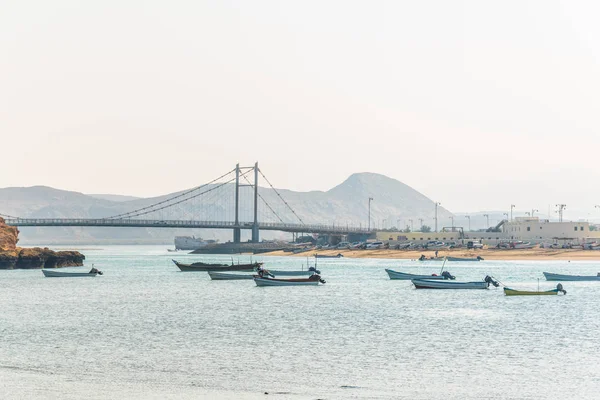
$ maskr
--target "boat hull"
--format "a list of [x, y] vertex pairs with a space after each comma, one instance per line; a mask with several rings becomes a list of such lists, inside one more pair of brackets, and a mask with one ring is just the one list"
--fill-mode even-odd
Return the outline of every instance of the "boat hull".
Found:
[[547, 291], [526, 291], [516, 290], [504, 287], [504, 292], [506, 296], [530, 296], [551, 295], [558, 295], [559, 290], [555, 289]]
[[445, 280], [425, 280], [413, 279], [411, 281], [417, 289], [488, 289], [488, 283], [484, 281], [470, 282], [457, 282]]
[[594, 276], [566, 275], [558, 274], [543, 272], [544, 275], [547, 281], [600, 281], [600, 276]]
[[182, 271], [186, 272], [197, 271], [202, 272], [213, 271], [224, 272], [228, 271], [251, 272], [256, 268], [261, 265], [261, 263], [245, 264], [232, 265], [212, 264], [194, 263], [196, 264], [185, 264], [172, 260], [178, 268]]
[[42, 271], [45, 277], [94, 277], [99, 274], [95, 273], [84, 273], [66, 272], [54, 271], [43, 269], [42, 270]]
[[320, 282], [317, 280], [284, 280], [265, 278], [255, 277], [254, 280], [257, 286], [261, 287], [268, 286], [317, 286]]
[[422, 280], [420, 279], [429, 280], [443, 280], [446, 279], [442, 276], [424, 275], [420, 275], [404, 273], [395, 271], [388, 269], [384, 269], [387, 273], [391, 280], [411, 280], [415, 279]]
[[255, 277], [251, 274], [239, 274], [226, 272], [208, 271], [207, 270], [209, 277], [210, 275], [211, 280], [251, 280]]
[[313, 272], [311, 271], [294, 271], [274, 270], [269, 270], [271, 269], [267, 270], [272, 274], [276, 276], [309, 276], [313, 274]]
[[478, 262], [482, 259], [480, 258], [471, 258], [453, 257], [447, 257], [447, 261], [451, 261], [456, 262], [454, 261], [463, 262]]

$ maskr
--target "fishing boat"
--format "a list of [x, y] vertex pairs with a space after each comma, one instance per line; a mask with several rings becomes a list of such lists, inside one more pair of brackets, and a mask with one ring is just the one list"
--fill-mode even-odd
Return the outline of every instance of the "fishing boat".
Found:
[[186, 264], [175, 261], [177, 260], [172, 260], [178, 268], [182, 271], [217, 271], [221, 272], [230, 271], [235, 271], [252, 272], [256, 268], [262, 265], [262, 263], [242, 264], [233, 264], [229, 265], [225, 264], [212, 264], [199, 262], [191, 264]]
[[94, 277], [98, 275], [102, 275], [101, 271], [96, 270], [95, 272], [67, 272], [55, 271], [46, 269], [42, 269], [42, 271], [45, 277]]
[[254, 275], [252, 274], [242, 274], [226, 272], [208, 271], [207, 272], [209, 276], [210, 276], [211, 280], [250, 280], [254, 279]]
[[449, 257], [446, 257], [448, 261], [471, 262], [483, 261], [484, 260], [481, 256], [473, 257], [453, 257], [447, 256]]
[[600, 272], [596, 276], [592, 275], [588, 276], [576, 275], [568, 275], [543, 272], [544, 275], [547, 281], [600, 281]]
[[456, 278], [447, 271], [443, 271], [441, 275], [431, 274], [433, 275], [422, 275], [406, 273], [396, 271], [389, 269], [385, 269], [391, 280], [411, 280], [415, 279], [422, 280], [420, 279], [431, 280], [444, 280], [448, 279], [453, 280]]
[[309, 276], [313, 274], [314, 274], [314, 272], [309, 270], [300, 271], [296, 270], [297, 271], [291, 270], [288, 271], [284, 270], [267, 270], [271, 273], [276, 276]]
[[344, 256], [340, 253], [336, 254], [338, 255], [325, 255], [315, 254], [315, 258], [341, 258]]
[[314, 274], [307, 278], [289, 279], [281, 279], [265, 277], [255, 276], [254, 280], [257, 286], [315, 286], [322, 282], [322, 284], [327, 283], [318, 274]]
[[446, 280], [417, 279], [410, 280], [415, 286], [416, 289], [487, 289], [489, 286], [491, 284], [498, 288], [499, 283], [489, 276], [486, 276], [483, 281], [465, 282], [458, 282]]
[[529, 291], [517, 290], [506, 287], [504, 287], [504, 292], [506, 296], [529, 296], [550, 295], [557, 295], [562, 292], [564, 296], [568, 293], [564, 290], [562, 284], [559, 283], [555, 289], [544, 291]]
[[425, 255], [421, 255], [418, 259], [418, 261], [442, 261], [446, 259], [446, 257], [430, 257], [428, 259]]

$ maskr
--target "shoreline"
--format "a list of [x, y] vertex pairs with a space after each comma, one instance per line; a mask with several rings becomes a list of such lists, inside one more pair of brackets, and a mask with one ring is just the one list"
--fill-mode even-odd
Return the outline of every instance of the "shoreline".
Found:
[[[476, 250], [458, 249], [442, 250], [438, 251], [438, 257], [461, 257], [472, 258], [480, 256], [485, 260], [495, 260], [518, 261], [537, 260], [600, 261], [600, 251], [594, 250], [552, 249], [533, 248], [533, 249], [494, 249], [482, 249]], [[311, 257], [316, 254], [330, 256], [334, 256], [340, 254], [347, 258], [403, 259], [416, 260], [423, 254], [428, 258], [435, 256], [435, 251], [427, 250], [393, 250], [389, 249], [367, 250], [328, 249], [326, 250], [317, 250], [294, 254], [289, 252], [279, 251], [260, 254], [266, 256]]]

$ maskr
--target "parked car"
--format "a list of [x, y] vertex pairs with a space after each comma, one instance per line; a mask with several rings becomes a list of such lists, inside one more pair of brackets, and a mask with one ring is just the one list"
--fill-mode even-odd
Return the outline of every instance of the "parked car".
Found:
[[351, 244], [348, 242], [341, 242], [337, 245], [337, 249], [349, 249]]
[[483, 244], [479, 241], [468, 241], [467, 244], [467, 249], [481, 249], [483, 248]]
[[384, 243], [380, 241], [376, 241], [376, 242], [367, 243], [366, 246], [367, 249], [378, 249], [382, 247], [383, 247]]

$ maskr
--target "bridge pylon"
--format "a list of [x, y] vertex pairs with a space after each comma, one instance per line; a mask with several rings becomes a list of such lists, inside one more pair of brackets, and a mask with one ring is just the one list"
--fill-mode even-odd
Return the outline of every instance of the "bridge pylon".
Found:
[[[258, 175], [259, 171], [258, 162], [256, 162], [253, 167], [240, 167], [238, 162], [235, 171], [236, 175], [235, 184], [235, 227], [233, 230], [233, 243], [240, 243], [241, 239], [241, 231], [239, 217], [239, 200], [240, 202], [239, 189], [242, 186], [249, 186], [254, 188], [254, 208], [253, 213], [252, 236], [252, 243], [258, 243], [260, 239], [259, 236], [258, 213]], [[240, 178], [240, 169], [244, 169], [248, 172], [254, 169], [254, 184], [240, 184], [239, 178]]]

